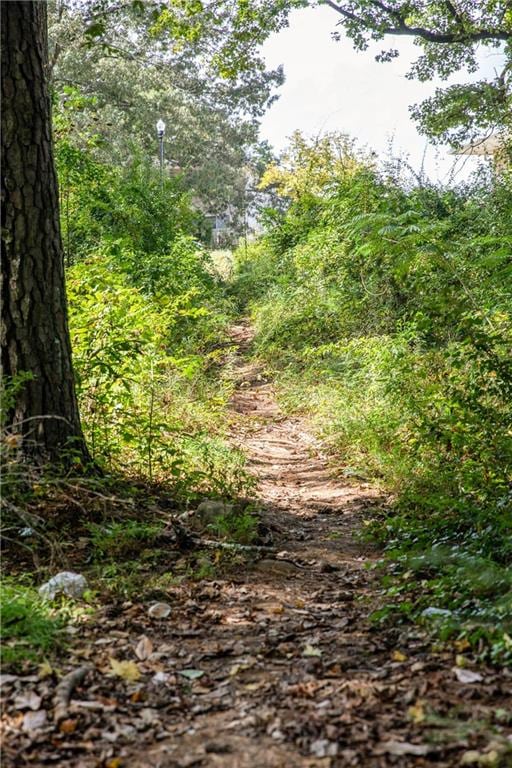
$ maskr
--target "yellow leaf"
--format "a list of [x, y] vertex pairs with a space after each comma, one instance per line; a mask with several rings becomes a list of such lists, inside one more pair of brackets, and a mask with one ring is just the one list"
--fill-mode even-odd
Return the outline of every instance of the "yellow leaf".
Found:
[[407, 657], [403, 652], [396, 650], [392, 652], [392, 660], [398, 662], [405, 662], [407, 659]]
[[422, 701], [418, 701], [415, 705], [408, 707], [408, 716], [410, 720], [415, 723], [420, 723], [424, 721], [425, 717], [425, 713]]
[[307, 657], [321, 657], [322, 653], [322, 651], [318, 648], [310, 644], [306, 644], [306, 645], [302, 653], [302, 656]]
[[460, 654], [457, 654], [455, 658], [455, 662], [457, 667], [461, 667], [462, 668], [466, 666], [467, 665], [467, 661], [466, 657]]
[[113, 674], [128, 682], [135, 682], [140, 679], [141, 675], [140, 671], [136, 663], [132, 661], [119, 661], [114, 658], [109, 659]]
[[54, 671], [50, 664], [46, 659], [39, 665], [38, 672], [38, 678], [43, 679], [52, 675]]
[[109, 760], [105, 763], [106, 768], [121, 768], [122, 764], [122, 759], [118, 757]]
[[454, 641], [454, 646], [458, 652], [464, 652], [464, 651], [469, 649], [471, 646], [469, 642], [466, 638], [465, 638]]

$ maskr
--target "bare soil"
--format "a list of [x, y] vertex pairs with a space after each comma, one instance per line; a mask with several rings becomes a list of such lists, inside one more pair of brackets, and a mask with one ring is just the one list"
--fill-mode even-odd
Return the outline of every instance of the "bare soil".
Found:
[[[475, 682], [462, 682], [456, 672], [463, 646], [435, 646], [424, 632], [411, 624], [381, 627], [372, 623], [369, 615], [383, 602], [379, 575], [374, 566], [379, 555], [357, 536], [376, 504], [383, 503], [374, 488], [336, 480], [323, 453], [303, 421], [280, 413], [272, 386], [261, 369], [244, 356], [251, 343], [251, 329], [242, 325], [232, 330], [239, 351], [232, 364], [237, 383], [233, 401], [233, 441], [245, 451], [264, 519], [276, 546], [251, 555], [238, 570], [220, 579], [187, 582], [166, 593], [171, 612], [167, 619], [149, 619], [147, 602], [130, 601], [106, 608], [75, 642], [73, 653], [63, 663], [60, 676], [86, 662], [91, 669], [71, 694], [66, 719], [55, 723], [52, 705], [57, 677], [42, 680], [35, 675], [7, 682], [4, 766], [59, 765], [80, 768], [184, 768], [192, 766], [239, 768], [346, 767], [510, 765], [511, 729], [503, 713], [509, 707], [512, 677], [507, 671], [475, 666], [468, 655], [466, 668], [478, 674]], [[38, 730], [23, 729], [28, 706], [16, 708], [14, 697], [31, 693], [43, 699], [34, 710], [47, 710], [47, 721]], [[111, 658], [135, 662], [140, 679], [131, 681], [112, 676]]]

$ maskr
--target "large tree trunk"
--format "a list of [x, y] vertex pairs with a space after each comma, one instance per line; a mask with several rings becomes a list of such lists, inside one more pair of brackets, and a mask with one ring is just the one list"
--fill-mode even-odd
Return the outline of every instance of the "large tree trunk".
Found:
[[7, 384], [25, 371], [33, 377], [17, 393], [7, 415], [7, 425], [10, 431], [23, 436], [23, 452], [39, 458], [55, 459], [63, 456], [63, 449], [75, 448], [82, 458], [87, 458], [79, 417], [73, 377], [64, 277], [63, 254], [60, 231], [57, 182], [53, 156], [50, 103], [47, 80], [47, 35], [46, 2], [1, 1], [2, 127], [2, 319], [1, 342], [2, 374]]

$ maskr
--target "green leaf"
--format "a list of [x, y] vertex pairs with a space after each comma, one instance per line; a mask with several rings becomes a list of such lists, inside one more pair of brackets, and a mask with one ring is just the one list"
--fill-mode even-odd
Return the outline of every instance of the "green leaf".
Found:
[[190, 680], [195, 680], [201, 678], [205, 674], [204, 671], [196, 669], [184, 669], [179, 672], [180, 675]]

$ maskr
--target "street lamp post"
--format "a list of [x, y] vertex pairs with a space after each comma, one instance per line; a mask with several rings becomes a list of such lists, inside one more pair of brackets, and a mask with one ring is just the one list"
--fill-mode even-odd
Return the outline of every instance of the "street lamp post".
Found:
[[160, 170], [160, 180], [161, 188], [163, 191], [163, 175], [164, 153], [164, 146], [165, 124], [163, 120], [159, 119], [156, 125], [158, 140], [159, 138], [159, 148]]

